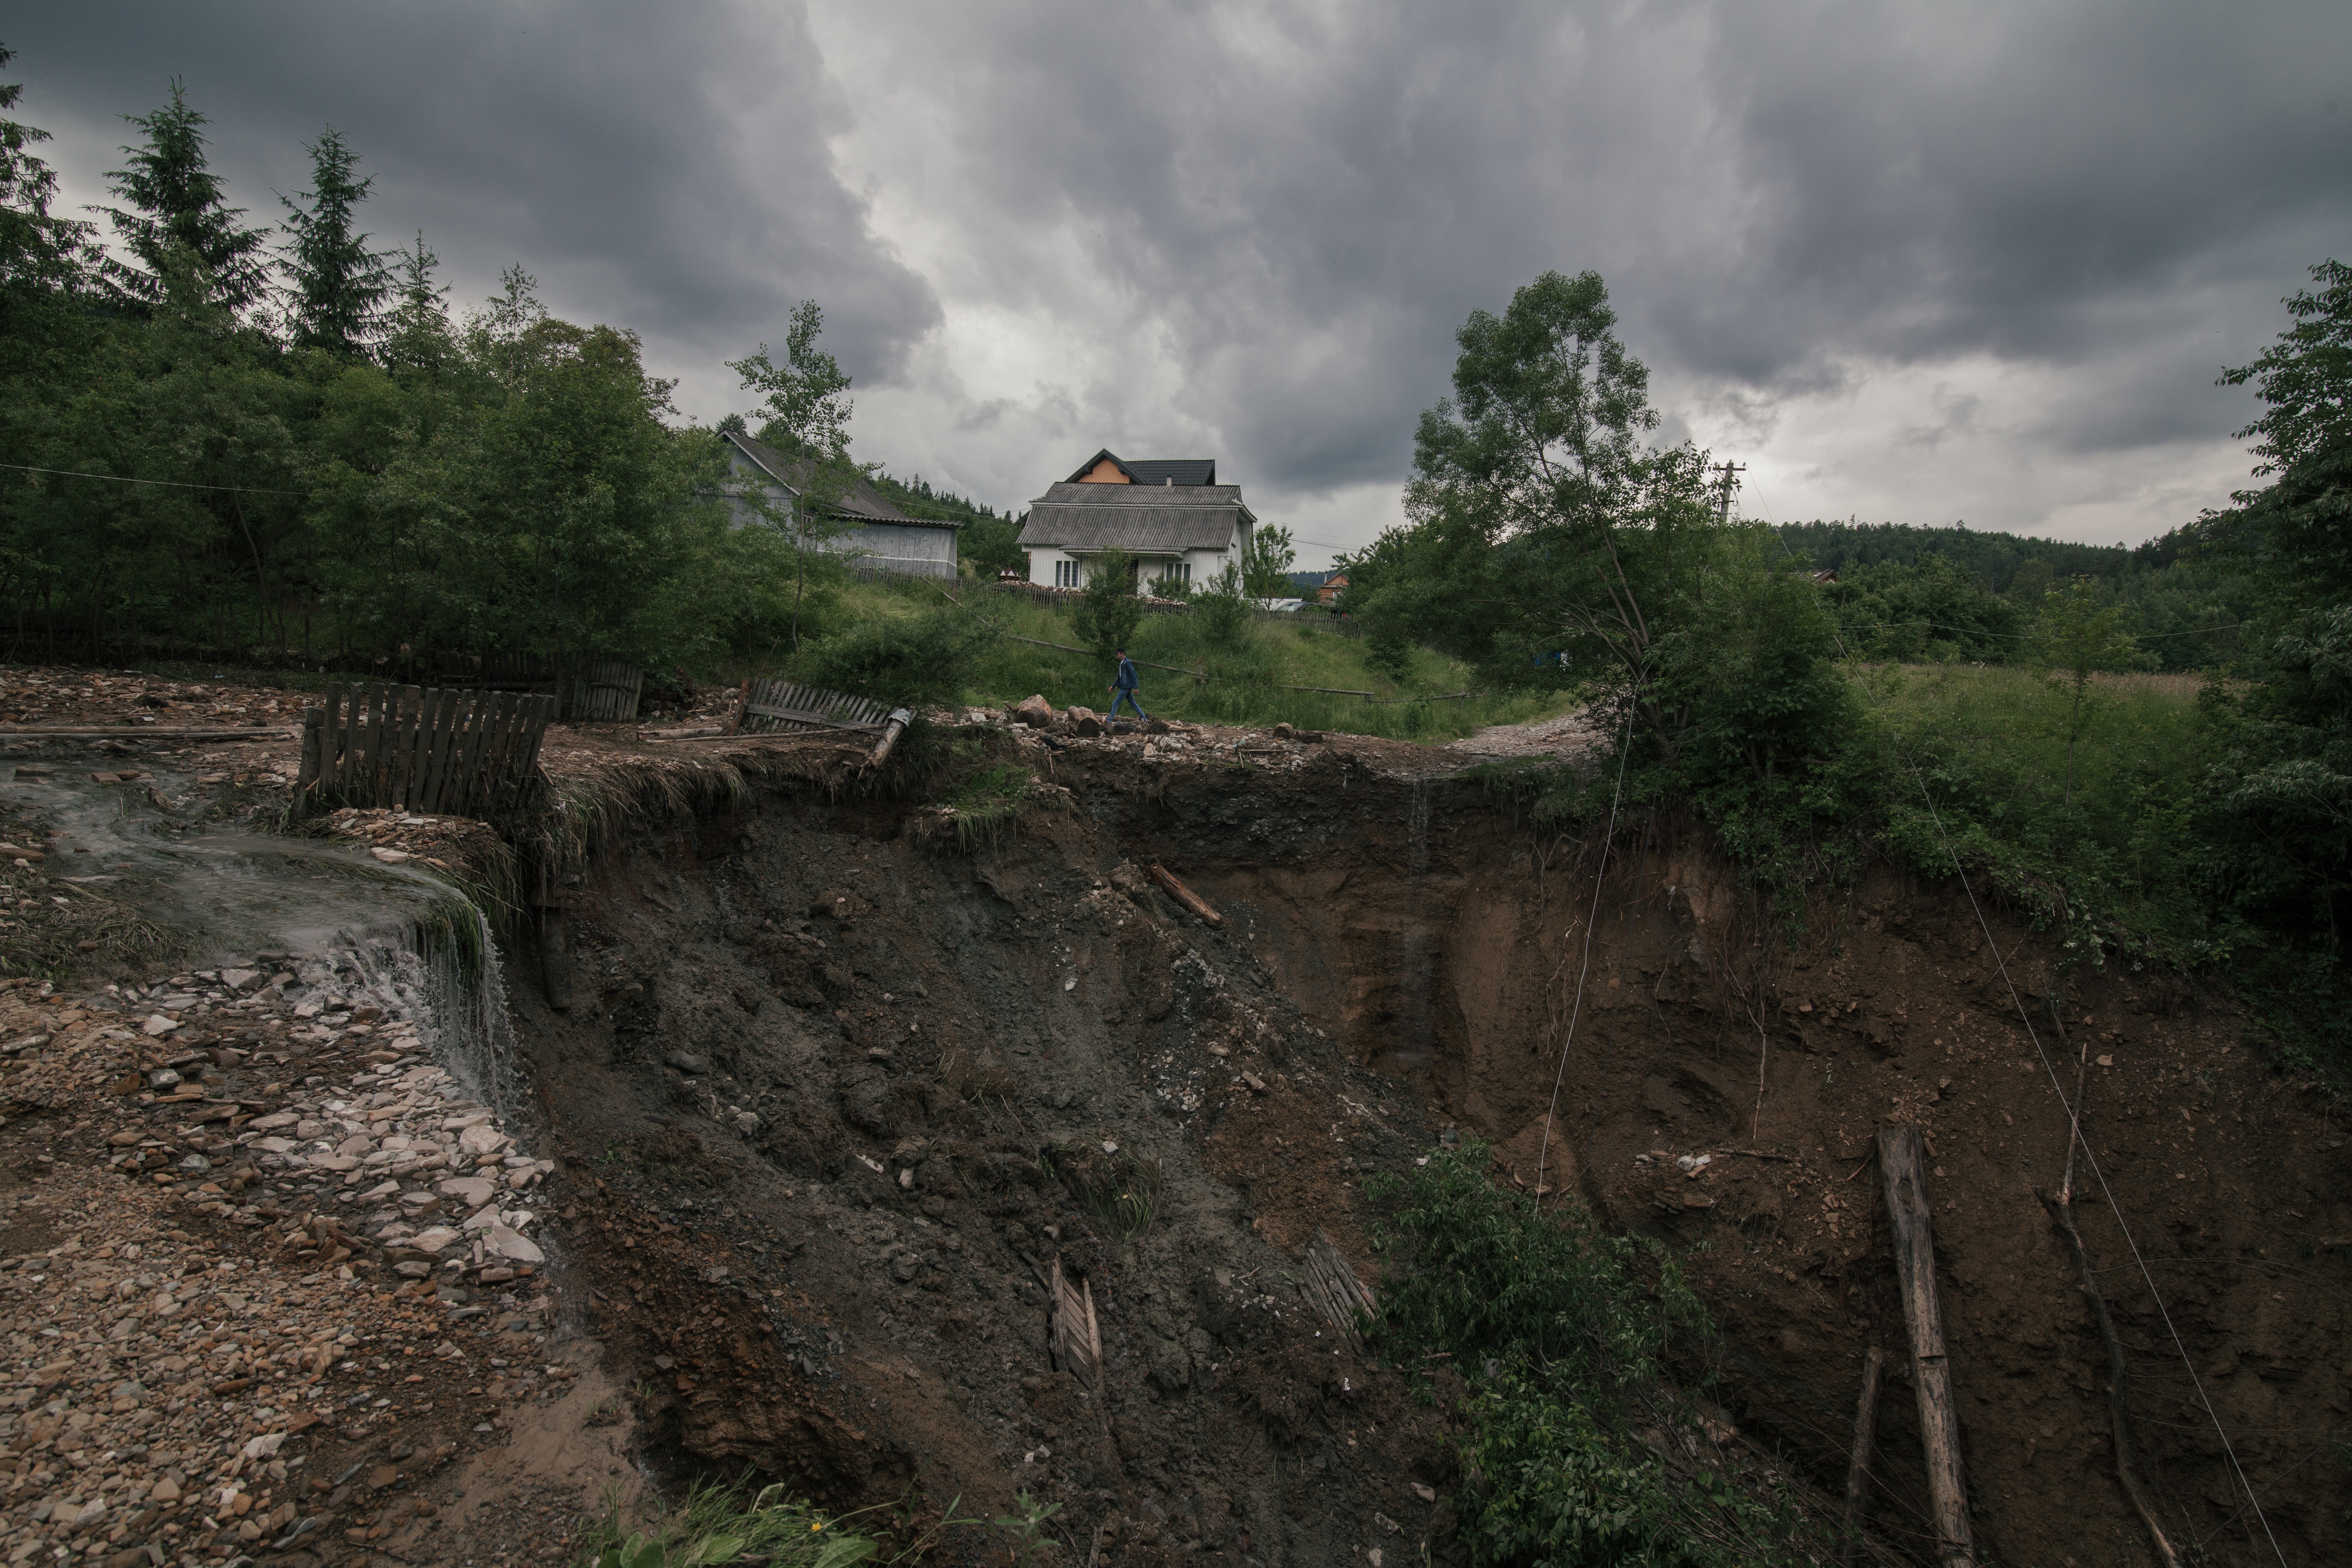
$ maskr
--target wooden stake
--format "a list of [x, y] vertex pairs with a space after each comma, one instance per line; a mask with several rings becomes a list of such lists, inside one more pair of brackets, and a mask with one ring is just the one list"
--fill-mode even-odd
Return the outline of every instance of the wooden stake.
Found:
[[1886, 1357], [1883, 1348], [1874, 1345], [1867, 1350], [1845, 1489], [1844, 1524], [1851, 1539], [1843, 1558], [1850, 1564], [1860, 1555], [1860, 1538], [1867, 1502], [1878, 1400]]
[[1223, 918], [1214, 909], [1157, 862], [1149, 867], [1148, 875], [1185, 907], [1213, 927], [1223, 927]]
[[1937, 1562], [1948, 1568], [1973, 1567], [1975, 1560], [1959, 1449], [1959, 1433], [1934, 1269], [1931, 1215], [1922, 1164], [1921, 1135], [1915, 1127], [1885, 1127], [1878, 1132], [1879, 1155], [1907, 1331], [1914, 1357], [1915, 1384], [1929, 1485], [1931, 1507], [1938, 1538]]

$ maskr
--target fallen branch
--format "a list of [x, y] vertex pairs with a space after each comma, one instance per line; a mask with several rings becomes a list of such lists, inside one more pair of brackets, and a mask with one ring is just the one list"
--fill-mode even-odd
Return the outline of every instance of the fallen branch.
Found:
[[1223, 918], [1212, 906], [1156, 862], [1150, 866], [1148, 873], [1151, 879], [1164, 889], [1182, 905], [1213, 927], [1223, 927]]
[[[1088, 648], [1006, 634], [1008, 640], [1096, 658], [1096, 650]], [[1182, 674], [1202, 680], [1212, 679], [1205, 671], [1188, 669], [1130, 658], [1129, 662], [1148, 668]]]

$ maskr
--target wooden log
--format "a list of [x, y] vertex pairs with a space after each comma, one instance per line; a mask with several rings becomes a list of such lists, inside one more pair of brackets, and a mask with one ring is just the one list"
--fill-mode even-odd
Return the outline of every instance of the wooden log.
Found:
[[869, 765], [877, 766], [886, 761], [900, 736], [911, 721], [912, 716], [909, 710], [902, 708], [890, 712], [884, 732], [869, 756]]
[[1850, 1538], [1842, 1560], [1850, 1564], [1859, 1558], [1861, 1535], [1866, 1509], [1874, 1449], [1876, 1414], [1886, 1356], [1882, 1347], [1872, 1345], [1866, 1353], [1844, 1495], [1844, 1524]]
[[1937, 1561], [1946, 1568], [1975, 1564], [1960, 1451], [1958, 1415], [1941, 1319], [1939, 1294], [1935, 1276], [1930, 1202], [1925, 1183], [1920, 1132], [1914, 1127], [1885, 1127], [1878, 1133], [1879, 1154], [1900, 1290], [1914, 1361], [1914, 1381], [1927, 1464], [1933, 1521], [1937, 1534]]
[[740, 731], [743, 725], [753, 686], [752, 680], [748, 678], [741, 683], [730, 721], [730, 732]]
[[1155, 862], [1149, 867], [1149, 876], [1185, 907], [1213, 927], [1223, 927], [1223, 917], [1207, 902], [1159, 864]]

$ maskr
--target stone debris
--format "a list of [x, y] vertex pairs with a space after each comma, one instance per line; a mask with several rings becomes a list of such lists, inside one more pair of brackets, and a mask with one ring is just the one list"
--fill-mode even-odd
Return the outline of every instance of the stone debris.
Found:
[[68, 998], [32, 981], [0, 982], [0, 1053], [6, 1057], [0, 1144], [34, 1182], [11, 1194], [0, 1225], [25, 1253], [0, 1258], [0, 1318], [9, 1332], [0, 1417], [1, 1564], [76, 1560], [111, 1565], [218, 1563], [299, 1548], [313, 1561], [362, 1561], [374, 1542], [431, 1523], [393, 1489], [502, 1436], [508, 1402], [560, 1393], [570, 1372], [538, 1364], [554, 1300], [533, 1230], [554, 1165], [521, 1153], [495, 1114], [430, 1058], [412, 1025], [362, 998], [338, 994], [328, 966], [263, 953], [256, 963]]

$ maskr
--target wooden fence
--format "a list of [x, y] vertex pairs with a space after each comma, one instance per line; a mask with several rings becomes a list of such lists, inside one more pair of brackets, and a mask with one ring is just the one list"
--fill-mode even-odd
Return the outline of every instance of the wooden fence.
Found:
[[562, 717], [575, 721], [628, 721], [635, 719], [645, 674], [642, 667], [616, 660], [590, 660], [579, 666], [563, 680]]
[[778, 679], [748, 681], [740, 697], [735, 729], [749, 733], [822, 730], [878, 730], [886, 724], [888, 710], [880, 702], [818, 689], [805, 688]]
[[423, 814], [497, 817], [519, 807], [536, 779], [539, 750], [556, 705], [551, 696], [488, 691], [467, 692], [377, 683], [351, 687], [331, 684], [324, 706], [305, 709], [295, 804], [298, 816], [330, 805], [403, 809]]

